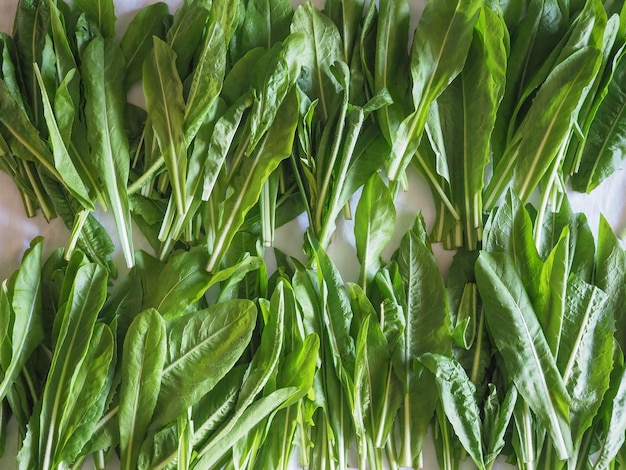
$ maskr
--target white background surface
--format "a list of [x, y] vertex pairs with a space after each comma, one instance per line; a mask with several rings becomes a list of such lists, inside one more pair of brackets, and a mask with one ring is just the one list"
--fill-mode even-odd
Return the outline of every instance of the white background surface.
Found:
[[[46, 254], [67, 242], [68, 233], [60, 219], [49, 224], [40, 216], [30, 219], [26, 218], [19, 195], [12, 181], [4, 173], [0, 173], [0, 280], [9, 276], [18, 266], [23, 252], [34, 236], [43, 235], [46, 239]], [[597, 229], [600, 211], [604, 214], [616, 232], [620, 234], [626, 227], [626, 206], [624, 199], [626, 184], [626, 171], [619, 170], [591, 195], [570, 194], [570, 202], [576, 212], [586, 212], [594, 234]], [[434, 211], [429, 189], [421, 178], [415, 176], [411, 178], [409, 192], [400, 195], [398, 203], [398, 222], [394, 239], [386, 252], [387, 257], [397, 246], [401, 235], [408, 229], [418, 211], [422, 211], [427, 223], [431, 227], [434, 220]], [[329, 251], [347, 281], [354, 281], [359, 276], [352, 239], [352, 222], [339, 222], [337, 231]], [[277, 246], [289, 254], [300, 257], [304, 221], [300, 219], [289, 224], [278, 231]], [[118, 17], [118, 29], [125, 27], [139, 8], [155, 1], [145, 0], [116, 0], [116, 13]], [[11, 33], [17, 0], [0, 0], [0, 31]], [[436, 255], [444, 273], [453, 254], [435, 245]], [[426, 450], [425, 468], [437, 468], [432, 447]], [[412, 8], [414, 27], [418, 13], [424, 4], [424, 0], [409, 0]], [[11, 436], [7, 450], [10, 457], [15, 455], [17, 443], [15, 436]], [[17, 468], [13, 461], [5, 458], [0, 461], [0, 468], [5, 469]], [[116, 233], [107, 217], [99, 214], [110, 234]], [[135, 233], [137, 248], [147, 246], [141, 239], [140, 234]], [[173, 9], [181, 0], [166, 0]], [[118, 267], [123, 268], [123, 262], [118, 254]]]

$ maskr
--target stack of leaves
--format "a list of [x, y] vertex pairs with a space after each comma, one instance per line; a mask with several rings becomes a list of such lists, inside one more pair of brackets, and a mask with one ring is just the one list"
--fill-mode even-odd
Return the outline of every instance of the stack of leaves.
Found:
[[[185, 0], [173, 16], [162, 2], [140, 9], [118, 43], [112, 0], [20, 0], [13, 35], [0, 34], [0, 164], [18, 186], [28, 215], [60, 216], [72, 231], [68, 244], [43, 263], [41, 239], [33, 242], [20, 268], [0, 289], [0, 428], [6, 429], [8, 415], [14, 416], [20, 437], [19, 464], [22, 469], [78, 468], [89, 455], [101, 470], [115, 453], [123, 468], [287, 468], [296, 448], [305, 468], [420, 467], [428, 430], [433, 428], [440, 467], [453, 470], [468, 455], [479, 468], [491, 468], [501, 452], [521, 468], [613, 468], [625, 459], [626, 257], [610, 227], [602, 220], [596, 242], [583, 216], [572, 214], [564, 194], [569, 179], [575, 189], [591, 191], [622, 162], [625, 138], [623, 81], [626, 5], [616, 0], [431, 0], [425, 7], [409, 48], [409, 9], [406, 0], [328, 0], [322, 11], [308, 1], [294, 9], [287, 0]], [[389, 261], [381, 260], [396, 226], [395, 194], [405, 186], [410, 165], [422, 173], [432, 190], [438, 214], [430, 236], [420, 214]], [[353, 220], [359, 282], [345, 284], [327, 251], [339, 216], [353, 217], [354, 194], [362, 187]], [[300, 263], [275, 250], [278, 271], [270, 274], [263, 258], [278, 226], [304, 213], [309, 225], [302, 246], [308, 260]], [[113, 242], [93, 214], [97, 207], [111, 211], [129, 273], [114, 286]], [[431, 239], [459, 249], [445, 284], [431, 249]], [[157, 256], [133, 248], [132, 222], [138, 224]], [[127, 100], [132, 87], [142, 94], [142, 107]], [[525, 205], [539, 187], [538, 209]]]

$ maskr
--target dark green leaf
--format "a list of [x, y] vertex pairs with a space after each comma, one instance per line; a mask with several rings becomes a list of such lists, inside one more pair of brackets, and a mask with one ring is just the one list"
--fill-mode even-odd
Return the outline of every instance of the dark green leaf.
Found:
[[165, 35], [166, 20], [169, 15], [168, 4], [159, 2], [140, 9], [128, 26], [120, 42], [120, 47], [124, 55], [126, 63], [126, 68], [125, 85], [127, 89], [133, 84], [141, 78], [143, 63], [153, 46], [153, 36], [163, 39]]
[[122, 378], [120, 388], [119, 422], [120, 442], [120, 464], [122, 469], [130, 470], [136, 468], [142, 443], [146, 437], [152, 418], [158, 398], [166, 355], [166, 340], [165, 323], [159, 312], [153, 309], [148, 309], [138, 315], [131, 324], [124, 342], [122, 361]]
[[486, 321], [493, 340], [503, 358], [507, 370], [521, 395], [538, 417], [546, 428], [553, 441], [559, 459], [567, 459], [572, 453], [572, 440], [569, 425], [569, 403], [570, 399], [534, 310], [515, 267], [513, 260], [507, 254], [481, 252], [476, 265], [476, 275], [479, 291], [485, 306]]
[[486, 468], [483, 459], [480, 411], [475, 398], [475, 388], [460, 364], [448, 357], [438, 354], [427, 353], [419, 357], [420, 362], [424, 364], [435, 376], [436, 381], [444, 411], [454, 430], [456, 435], [475, 463], [480, 468]]

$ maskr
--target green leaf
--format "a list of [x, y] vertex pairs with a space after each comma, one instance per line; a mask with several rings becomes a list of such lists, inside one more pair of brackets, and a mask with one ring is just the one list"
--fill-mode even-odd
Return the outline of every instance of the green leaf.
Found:
[[60, 445], [59, 459], [68, 462], [75, 462], [88, 441], [89, 441], [104, 410], [105, 402], [110, 390], [112, 379], [111, 365], [114, 357], [114, 339], [111, 330], [107, 325], [99, 323], [95, 326], [93, 335], [87, 353], [79, 371], [76, 375], [71, 396], [67, 398], [68, 406], [65, 411], [62, 423], [64, 440]]
[[73, 7], [85, 13], [89, 19], [95, 23], [104, 37], [109, 38], [113, 38], [115, 34], [115, 23], [116, 19], [113, 0], [73, 0]]
[[301, 64], [305, 61], [302, 57], [305, 52], [305, 36], [301, 33], [297, 32], [289, 35], [281, 45], [276, 45], [265, 54], [258, 62], [252, 72], [252, 85], [255, 97], [247, 124], [250, 135], [247, 139], [246, 155], [250, 155], [264, 136], [276, 118], [282, 104], [294, 86], [300, 74]]
[[126, 66], [125, 87], [128, 89], [141, 78], [143, 63], [153, 47], [153, 36], [163, 39], [165, 36], [166, 21], [169, 16], [169, 12], [168, 5], [163, 2], [158, 2], [140, 9], [131, 21], [126, 30], [120, 42], [120, 47], [125, 58]]
[[[40, 72], [35, 63], [35, 74], [39, 84], [43, 103], [44, 115], [49, 134], [50, 143], [52, 148], [54, 159], [54, 164], [61, 177], [61, 181], [84, 208], [91, 210], [95, 209], [84, 184], [71, 158], [56, 121], [55, 115]], [[74, 73], [76, 69], [72, 69], [70, 73]]]
[[572, 452], [572, 440], [569, 425], [569, 405], [570, 399], [534, 310], [515, 267], [513, 260], [507, 254], [481, 252], [476, 265], [476, 275], [478, 288], [485, 307], [486, 322], [494, 342], [504, 361], [505, 366], [520, 394], [539, 418], [552, 439], [558, 458], [563, 460], [569, 458]]
[[604, 394], [609, 388], [613, 360], [615, 321], [608, 297], [599, 289], [582, 281], [575, 276], [571, 276], [567, 286], [567, 304], [563, 321], [561, 346], [556, 360], [571, 399], [570, 410], [570, 426], [574, 443], [574, 453], [577, 454], [585, 433], [590, 428], [603, 400]]
[[[77, 68], [76, 60], [73, 54], [65, 27], [63, 14], [53, 0], [47, 0], [50, 17], [50, 25], [54, 46], [57, 65], [59, 80], [62, 81], [66, 80], [68, 74], [72, 70]], [[74, 96], [78, 96], [78, 90], [76, 87]], [[43, 89], [40, 83], [40, 87]]]
[[376, 37], [374, 81], [374, 91], [386, 89], [393, 100], [393, 104], [381, 108], [377, 113], [381, 130], [387, 142], [391, 145], [394, 140], [397, 129], [406, 114], [406, 98], [409, 90], [408, 75], [408, 52], [410, 11], [408, 2], [404, 0], [381, 0], [379, 4], [379, 8], [376, 31]]
[[187, 96], [184, 117], [184, 132], [185, 142], [188, 147], [202, 125], [214, 104], [221, 90], [226, 68], [226, 52], [227, 44], [220, 23], [214, 20], [210, 24], [206, 32], [199, 56], [195, 64], [190, 88]]
[[[483, 249], [489, 252], [503, 252], [509, 254], [514, 261], [525, 288], [532, 302], [539, 296], [538, 289], [543, 263], [535, 247], [533, 236], [533, 225], [527, 210], [513, 192], [509, 192], [503, 205], [498, 208], [496, 212], [491, 215], [485, 227], [485, 233]], [[561, 232], [555, 235], [560, 236]]]
[[256, 47], [263, 47], [269, 49], [277, 42], [283, 41], [289, 35], [289, 28], [294, 10], [291, 4], [288, 0], [249, 0], [246, 5], [243, 21], [240, 28], [241, 40], [241, 51], [248, 51]]
[[185, 103], [183, 97], [183, 86], [176, 67], [176, 55], [173, 49], [165, 42], [153, 36], [153, 48], [143, 64], [143, 89], [146, 100], [146, 105], [148, 117], [162, 153], [171, 183], [174, 202], [179, 214], [183, 216], [187, 208], [186, 180], [187, 164], [187, 151], [184, 138], [184, 123]]
[[319, 100], [319, 107], [320, 119], [324, 122], [329, 119], [338, 103], [338, 85], [331, 72], [331, 66], [337, 61], [342, 60], [341, 37], [337, 28], [331, 19], [321, 13], [313, 3], [307, 1], [298, 7], [294, 14], [290, 31], [303, 33], [305, 38], [305, 51], [302, 58], [303, 68], [306, 74], [306, 81], [301, 81], [300, 86], [312, 100]]
[[291, 92], [285, 99], [278, 112], [273, 124], [252, 155], [244, 159], [231, 181], [231, 191], [223, 204], [223, 215], [217, 230], [217, 237], [212, 247], [209, 248], [211, 256], [206, 268], [210, 272], [214, 272], [218, 268], [219, 263], [231, 241], [245, 220], [245, 216], [258, 200], [263, 185], [271, 173], [278, 167], [279, 163], [291, 154], [298, 117], [298, 112], [295, 93]]
[[598, 232], [597, 255], [595, 267], [595, 285], [607, 294], [607, 309], [613, 312], [617, 325], [616, 338], [623, 351], [626, 346], [626, 333], [624, 329], [626, 318], [624, 307], [626, 300], [626, 256], [618, 239], [606, 219], [601, 215]]
[[130, 470], [136, 468], [141, 445], [147, 435], [159, 394], [166, 355], [166, 340], [165, 323], [159, 312], [153, 309], [148, 309], [138, 315], [131, 324], [124, 342], [122, 361], [122, 376], [120, 388], [119, 422], [120, 442], [120, 464], [122, 469]]
[[626, 433], [626, 369], [622, 366], [616, 368], [611, 383], [611, 387], [606, 396], [611, 398], [605, 424], [606, 427], [603, 434], [601, 442], [601, 446], [593, 466], [594, 470], [602, 470], [611, 468], [616, 457], [625, 442]]
[[208, 201], [221, 171], [238, 129], [245, 111], [252, 105], [252, 99], [250, 95], [246, 94], [239, 98], [218, 120], [215, 125], [210, 141], [204, 168], [205, 171], [203, 185], [202, 200]]
[[394, 231], [396, 211], [390, 191], [379, 174], [375, 173], [364, 186], [355, 214], [355, 237], [357, 256], [361, 264], [360, 281], [364, 289], [372, 282], [381, 265], [380, 255], [389, 242]]
[[[445, 114], [442, 118], [442, 122], [451, 180], [450, 186], [453, 200], [458, 204], [468, 249], [475, 249], [482, 236], [482, 195], [485, 168], [490, 158], [491, 149], [490, 144], [498, 107], [502, 98], [506, 72], [507, 50], [507, 34], [503, 18], [488, 8], [483, 6], [476, 22], [474, 35], [468, 55], [467, 64], [460, 75], [442, 95], [438, 100], [440, 113]], [[458, 110], [460, 103], [462, 112]], [[450, 127], [450, 133], [445, 132]]]
[[520, 131], [522, 136], [519, 146], [519, 163], [516, 169], [514, 186], [525, 203], [534, 190], [552, 162], [577, 116], [577, 112], [585, 96], [585, 91], [597, 73], [601, 56], [597, 49], [589, 47], [574, 53], [555, 68], [537, 94]]
[[392, 149], [392, 156], [388, 171], [391, 180], [397, 180], [408, 165], [419, 145], [430, 105], [444, 90], [461, 71], [465, 62], [481, 2], [476, 0], [439, 0], [428, 2], [418, 23], [413, 42], [410, 65], [413, 82], [413, 102], [416, 111], [405, 118], [400, 125]]
[[259, 423], [290, 399], [299, 390], [294, 387], [278, 389], [268, 395], [253, 402], [238, 418], [236, 423], [229, 427], [227, 432], [221, 433], [199, 451], [197, 460], [195, 460], [193, 468], [198, 470], [207, 468], [211, 468], [219, 462], [221, 458], [229, 452], [232, 448], [233, 444], [246, 435]]
[[14, 24], [14, 31], [15, 43], [18, 53], [19, 68], [21, 68], [22, 82], [24, 89], [24, 101], [30, 109], [34, 124], [38, 127], [41, 116], [41, 104], [37, 90], [37, 84], [32, 65], [36, 63], [41, 66], [44, 47], [49, 30], [50, 22], [49, 4], [45, 1], [32, 1], [20, 0], [17, 4], [17, 9]]
[[31, 422], [37, 419], [39, 438], [38, 459], [40, 468], [45, 469], [55, 468], [59, 464], [58, 455], [65, 431], [62, 420], [66, 409], [73, 406], [64, 400], [70, 396], [81, 365], [87, 355], [97, 316], [105, 300], [107, 276], [103, 268], [94, 264], [84, 264], [78, 268], [74, 277], [70, 282], [72, 286], [68, 296], [60, 300], [63, 306], [59, 313], [59, 331], [53, 354], [52, 361], [46, 382], [41, 403], [41, 413], [33, 415]]
[[86, 48], [82, 58], [83, 75], [85, 90], [85, 113], [87, 120], [87, 135], [91, 149], [91, 157], [98, 172], [97, 179], [103, 185], [108, 205], [112, 210], [124, 256], [128, 267], [132, 267], [134, 263], [132, 243], [130, 210], [127, 193], [127, 185], [130, 162], [129, 148], [124, 125], [124, 109], [126, 101], [123, 85], [124, 73], [123, 58], [118, 46], [111, 40], [95, 38]]
[[517, 389], [513, 386], [507, 391], [501, 403], [498, 402], [497, 390], [493, 384], [489, 384], [490, 391], [484, 403], [483, 434], [485, 441], [485, 463], [488, 465], [494, 461], [505, 446], [505, 435], [509, 426], [514, 410], [518, 395]]
[[570, 264], [569, 249], [569, 230], [565, 228], [559, 241], [544, 263], [539, 281], [539, 292], [534, 305], [540, 323], [553, 355], [556, 356], [560, 346], [564, 313], [567, 296], [566, 292], [568, 283]]
[[558, 155], [560, 150], [570, 133], [589, 86], [595, 77], [601, 60], [600, 51], [592, 47], [585, 47], [572, 54], [566, 59], [555, 67], [537, 93], [530, 108], [507, 150], [507, 154], [494, 169], [493, 176], [484, 193], [485, 207], [488, 211], [494, 206], [515, 172], [514, 186], [522, 201], [526, 202]]
[[392, 355], [392, 363], [395, 371], [404, 387], [404, 398], [403, 407], [401, 411], [403, 432], [401, 465], [415, 466], [421, 452], [425, 436], [436, 407], [435, 381], [433, 375], [423, 374], [419, 375], [414, 372], [414, 360], [426, 353], [436, 353], [449, 356], [451, 351], [450, 321], [445, 287], [436, 261], [426, 242], [423, 221], [418, 217], [414, 227], [402, 238], [399, 249], [394, 256], [397, 261], [404, 292], [404, 300], [402, 304], [405, 328]]
[[[235, 411], [210, 440], [198, 453], [196, 468], [207, 468], [215, 463], [231, 448], [237, 439], [249, 431], [251, 427], [255, 425], [300, 391], [296, 388], [282, 388], [271, 393], [266, 397], [255, 400], [271, 378], [275, 374], [283, 348], [285, 303], [284, 286], [279, 284], [274, 293], [268, 308], [266, 303], [261, 303], [262, 308], [267, 308], [263, 311], [265, 324], [261, 336], [260, 344], [249, 365], [244, 378], [237, 401]], [[278, 403], [269, 397], [280, 397]], [[252, 413], [257, 415], [254, 419]]]
[[4, 400], [16, 377], [21, 371], [29, 357], [44, 337], [42, 318], [41, 270], [43, 243], [41, 237], [32, 241], [30, 248], [24, 254], [20, 269], [13, 275], [7, 288], [6, 283], [2, 288], [2, 301], [0, 308], [2, 315], [2, 336], [0, 336], [2, 379], [0, 383], [0, 400]]
[[503, 156], [506, 147], [511, 137], [509, 127], [516, 128], [520, 123], [512, 119], [521, 95], [526, 88], [528, 83], [536, 74], [563, 36], [567, 27], [567, 17], [560, 0], [534, 0], [519, 6], [520, 9], [526, 6], [525, 14], [522, 19], [513, 26], [508, 22], [512, 34], [510, 54], [507, 69], [506, 91], [499, 109], [493, 140], [494, 144], [494, 163], [499, 163]]
[[[196, 0], [184, 0], [177, 10], [174, 16], [173, 23], [166, 34], [166, 40], [176, 54], [176, 66], [178, 73], [182, 80], [186, 79], [188, 75], [190, 65], [198, 48], [202, 41], [203, 34], [209, 20], [210, 13], [208, 7], [208, 2]], [[225, 29], [223, 23], [221, 29]]]
[[161, 382], [161, 387], [151, 428], [156, 431], [173, 421], [206, 394], [226, 375], [248, 346], [256, 323], [256, 306], [249, 300], [234, 300], [218, 304], [174, 320], [168, 326], [168, 349]]
[[460, 364], [448, 357], [438, 354], [427, 353], [419, 357], [419, 361], [427, 367], [435, 376], [436, 383], [439, 390], [442, 405], [448, 419], [461, 443], [472, 459], [479, 468], [486, 468], [483, 460], [480, 410], [475, 398], [475, 387], [468, 377]]
[[138, 265], [141, 269], [143, 289], [143, 309], [153, 308], [160, 312], [164, 319], [168, 321], [182, 315], [189, 307], [193, 305], [201, 298], [212, 283], [212, 277], [202, 269], [206, 262], [207, 257], [202, 246], [188, 251], [180, 251], [173, 254], [167, 263], [163, 264], [146, 253], [138, 252]]
[[307, 234], [308, 241], [314, 252], [314, 258], [318, 273], [318, 282], [320, 291], [324, 292], [323, 302], [324, 306], [322, 312], [323, 324], [327, 334], [333, 363], [339, 379], [345, 369], [349, 376], [354, 374], [355, 348], [354, 340], [351, 335], [352, 311], [350, 303], [350, 299], [338, 270], [327, 253], [317, 240]]

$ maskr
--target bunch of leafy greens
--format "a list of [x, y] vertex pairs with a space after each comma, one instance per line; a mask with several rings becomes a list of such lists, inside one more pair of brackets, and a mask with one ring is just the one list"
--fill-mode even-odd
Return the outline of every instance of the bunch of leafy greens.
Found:
[[[491, 468], [501, 452], [521, 468], [616, 468], [624, 459], [626, 256], [604, 219], [595, 240], [583, 215], [572, 214], [564, 194], [568, 179], [574, 189], [590, 191], [619, 166], [624, 154], [624, 54], [626, 6], [618, 0], [429, 0], [409, 45], [409, 9], [406, 0], [328, 0], [322, 11], [308, 1], [294, 9], [287, 0], [184, 0], [173, 16], [163, 2], [139, 10], [118, 42], [113, 0], [19, 0], [13, 36], [0, 34], [0, 166], [16, 182], [28, 215], [60, 216], [72, 231], [67, 246], [43, 262], [41, 239], [34, 240], [17, 271], [0, 289], [0, 438], [12, 414], [20, 436], [19, 464], [22, 469], [79, 468], [90, 455], [99, 470], [116, 454], [123, 469], [287, 468], [295, 451], [306, 468], [419, 468], [428, 429], [433, 429], [440, 468], [453, 469], [468, 456], [478, 468]], [[407, 185], [406, 171], [413, 166], [431, 186], [438, 215], [430, 236], [419, 214], [388, 262], [381, 258], [395, 231], [397, 192]], [[278, 269], [270, 274], [263, 258], [277, 227], [303, 213], [308, 219], [303, 263], [274, 250]], [[327, 251], [340, 216], [353, 217], [359, 282], [345, 283]], [[129, 273], [114, 284], [113, 242], [93, 214], [97, 207], [111, 211]], [[431, 240], [458, 250], [445, 283], [431, 249]], [[157, 257], [133, 249], [133, 221], [150, 242]], [[144, 105], [131, 104], [127, 97], [132, 87], [142, 92]], [[538, 209], [526, 204], [539, 187]]]

